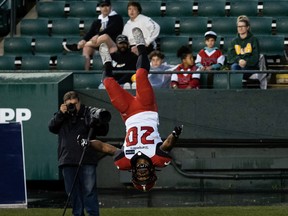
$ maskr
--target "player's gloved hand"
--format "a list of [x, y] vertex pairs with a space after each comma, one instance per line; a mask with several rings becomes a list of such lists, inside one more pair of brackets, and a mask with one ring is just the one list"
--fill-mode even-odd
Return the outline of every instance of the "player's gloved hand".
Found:
[[183, 125], [179, 126], [175, 126], [173, 132], [172, 130], [172, 135], [176, 138], [178, 138], [182, 132], [183, 128]]
[[80, 146], [85, 147], [87, 147], [89, 144], [88, 140], [84, 138], [80, 135], [78, 135], [77, 138], [77, 142]]

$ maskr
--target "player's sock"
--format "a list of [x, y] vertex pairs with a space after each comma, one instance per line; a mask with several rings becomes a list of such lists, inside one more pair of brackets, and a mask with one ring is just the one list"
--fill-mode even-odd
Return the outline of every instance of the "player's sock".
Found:
[[99, 54], [100, 54], [103, 65], [103, 76], [102, 80], [106, 77], [113, 77], [113, 75], [112, 68], [113, 70], [112, 64], [112, 60], [111, 56], [109, 52], [109, 48], [108, 48], [107, 44], [103, 43], [99, 46]]

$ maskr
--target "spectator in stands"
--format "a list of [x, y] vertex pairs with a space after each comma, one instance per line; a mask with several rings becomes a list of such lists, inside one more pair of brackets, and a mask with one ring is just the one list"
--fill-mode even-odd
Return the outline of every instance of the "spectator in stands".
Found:
[[197, 68], [194, 62], [192, 52], [189, 46], [182, 46], [178, 49], [177, 53], [177, 57], [181, 59], [181, 64], [179, 64], [175, 70], [175, 71], [182, 72], [184, 73], [175, 73], [171, 75], [171, 87], [174, 89], [199, 89], [200, 83], [200, 74], [198, 73], [185, 73], [186, 72], [192, 72], [197, 70]]
[[132, 52], [133, 52], [138, 55], [138, 51], [135, 45], [136, 45], [135, 41], [132, 34], [132, 29], [136, 27], [141, 28], [142, 31], [144, 35], [145, 41], [145, 45], [147, 49], [148, 54], [152, 51], [156, 49], [156, 43], [155, 41], [158, 36], [160, 32], [160, 26], [153, 20], [151, 18], [141, 14], [142, 10], [140, 3], [135, 1], [129, 1], [127, 6], [129, 19], [124, 26], [124, 28], [122, 34], [126, 35], [128, 38], [131, 48]]
[[170, 73], [164, 74], [160, 74], [156, 72], [162, 72], [172, 70], [173, 66], [167, 64], [167, 62], [164, 62], [165, 56], [164, 54], [157, 50], [155, 50], [151, 52], [149, 56], [150, 62], [150, 72], [148, 76], [148, 78], [153, 88], [169, 88], [170, 86], [171, 75]]
[[[247, 16], [242, 15], [237, 18], [237, 26], [238, 36], [234, 39], [232, 41], [228, 50], [228, 54], [227, 58], [228, 60], [228, 64], [231, 64], [231, 70], [259, 70], [259, 56], [260, 58], [259, 49], [259, 44], [258, 40], [250, 31], [250, 22]], [[249, 79], [253, 73], [243, 73], [243, 86], [246, 86], [247, 82], [253, 81]], [[259, 85], [259, 81], [257, 80], [257, 81]]]
[[[135, 71], [136, 69], [136, 63], [138, 58], [136, 54], [132, 52], [129, 46], [129, 44], [128, 37], [124, 35], [118, 35], [116, 39], [116, 43], [118, 50], [117, 52], [111, 54], [112, 60], [113, 60], [112, 64], [114, 72], [115, 71], [120, 71], [131, 70]], [[116, 73], [115, 72], [114, 77], [121, 86], [122, 84], [126, 85], [126, 88], [131, 88], [131, 83], [132, 83], [131, 79], [132, 73]]]
[[117, 47], [115, 43], [116, 37], [122, 32], [123, 28], [123, 18], [113, 10], [111, 4], [110, 0], [100, 0], [99, 4], [101, 13], [98, 17], [98, 19], [92, 23], [90, 29], [83, 38], [83, 39], [78, 42], [78, 44], [68, 44], [64, 45], [64, 49], [68, 51], [77, 51], [83, 48], [82, 53], [84, 57], [85, 55], [86, 61], [85, 66], [85, 70], [89, 70], [90, 66], [90, 57], [94, 54], [95, 50], [99, 47], [101, 43], [106, 43], [110, 49], [110, 53], [117, 51]]
[[205, 41], [206, 47], [200, 50], [200, 51], [197, 55], [195, 63], [199, 70], [204, 71], [219, 70], [224, 64], [225, 58], [221, 51], [216, 47], [215, 48], [215, 43], [217, 38], [217, 34], [213, 31], [209, 31], [205, 33], [204, 38], [205, 36]]

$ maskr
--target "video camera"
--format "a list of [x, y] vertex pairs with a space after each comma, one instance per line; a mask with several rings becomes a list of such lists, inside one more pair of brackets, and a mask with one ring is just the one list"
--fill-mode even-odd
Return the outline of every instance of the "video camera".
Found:
[[93, 129], [93, 133], [91, 137], [100, 136], [106, 136], [109, 130], [109, 123], [111, 119], [111, 113], [107, 110], [103, 108], [96, 108], [94, 107], [90, 109], [89, 124], [90, 128]]

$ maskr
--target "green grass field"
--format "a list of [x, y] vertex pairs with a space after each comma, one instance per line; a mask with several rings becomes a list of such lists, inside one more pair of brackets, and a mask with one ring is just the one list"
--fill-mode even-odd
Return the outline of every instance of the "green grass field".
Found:
[[[288, 216], [288, 206], [271, 206], [267, 207], [261, 206], [250, 206], [248, 207], [209, 207], [175, 208], [104, 208], [100, 210], [100, 215], [103, 216], [165, 216], [169, 216], [173, 215], [178, 216]], [[0, 209], [0, 215], [7, 216], [62, 216], [63, 209], [52, 209], [32, 208], [30, 209]], [[65, 216], [71, 216], [71, 209], [67, 209]]]

